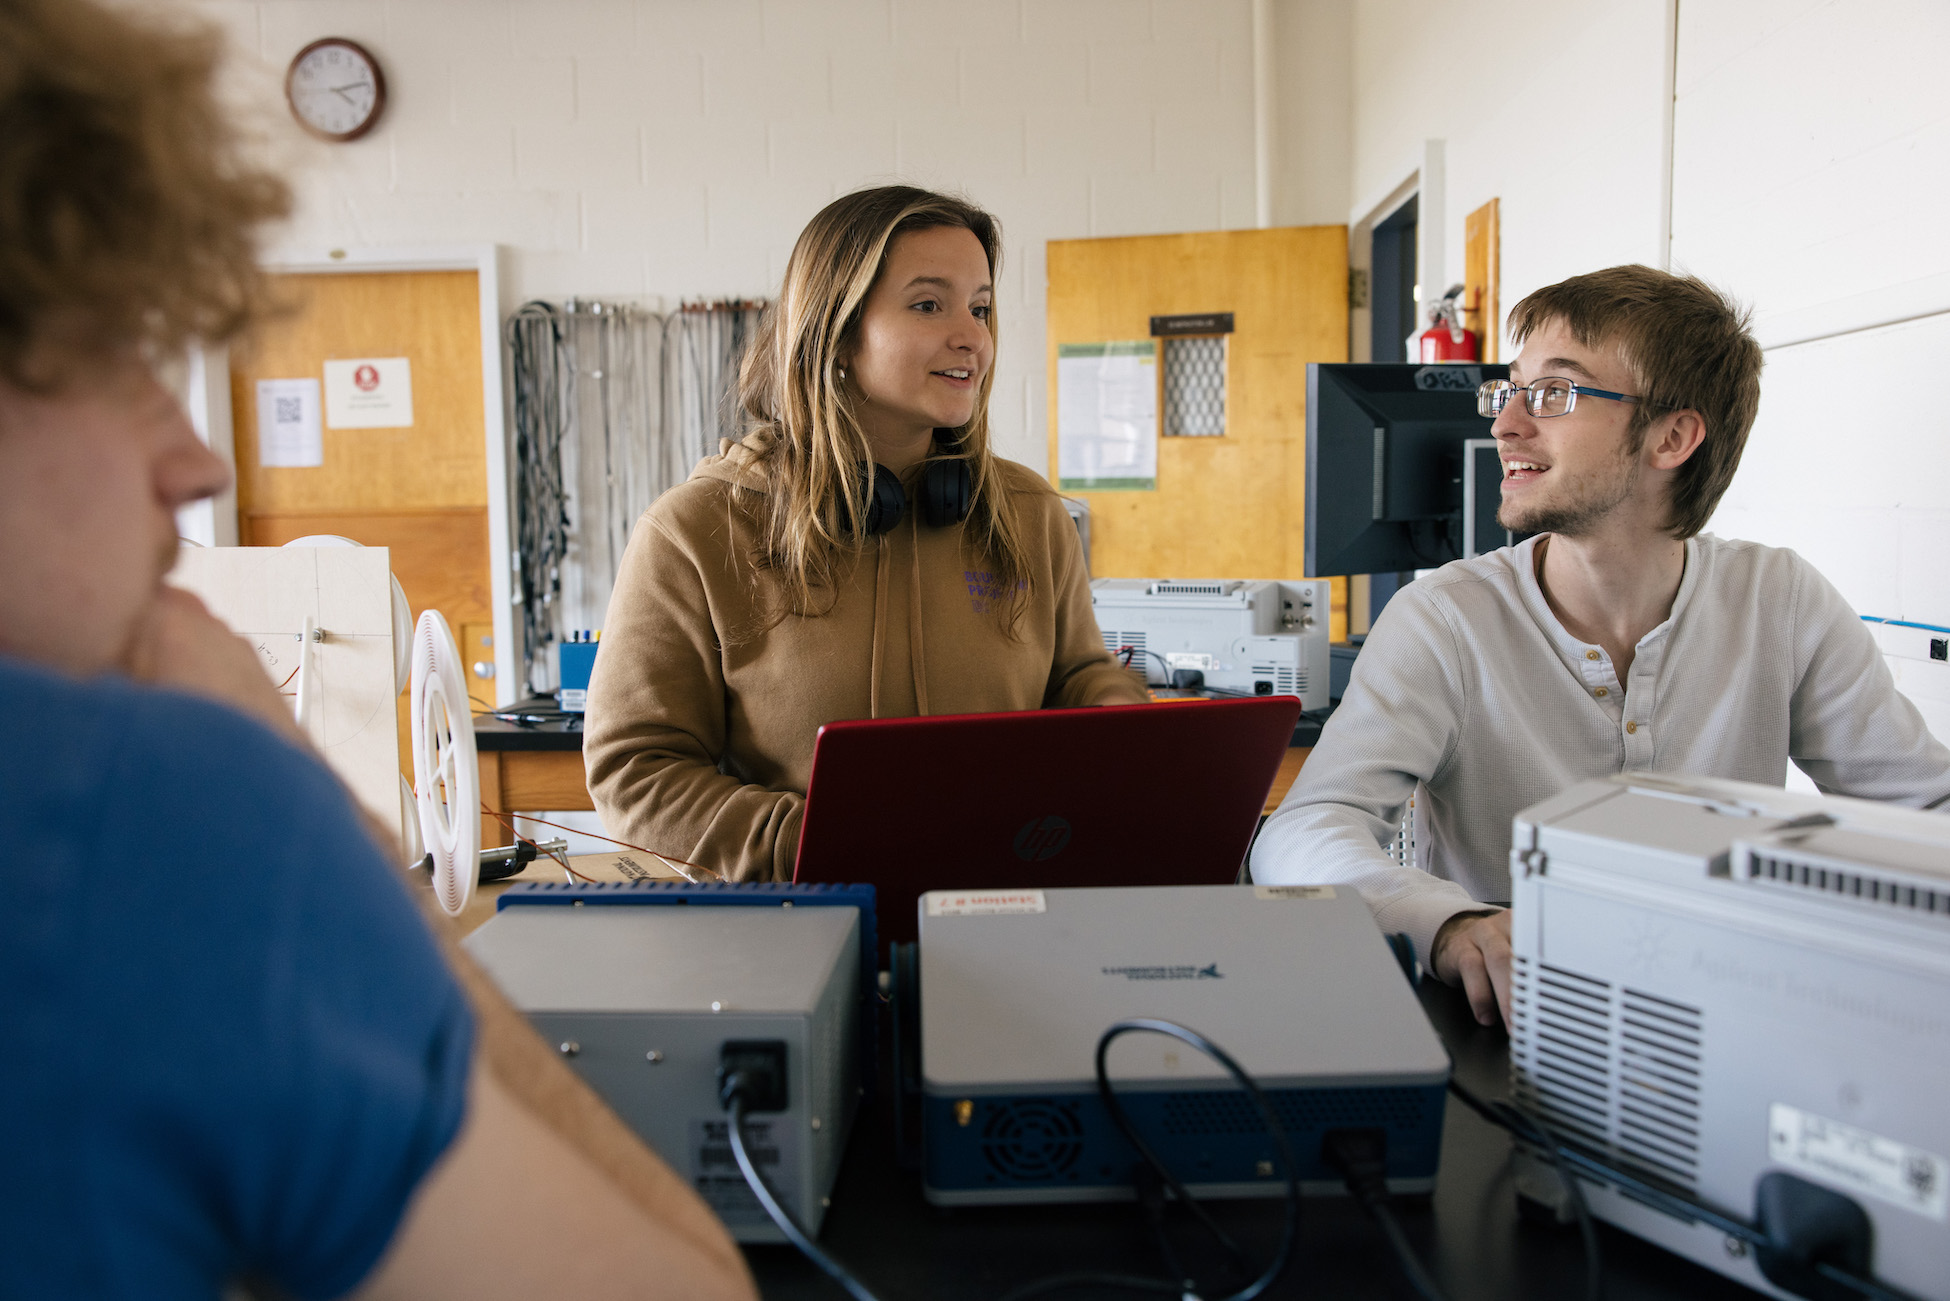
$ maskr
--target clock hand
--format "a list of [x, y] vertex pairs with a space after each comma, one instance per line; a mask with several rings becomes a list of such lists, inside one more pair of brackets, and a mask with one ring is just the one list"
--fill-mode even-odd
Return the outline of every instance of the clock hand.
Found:
[[356, 103], [347, 92], [349, 90], [370, 89], [369, 83], [363, 81], [345, 86], [328, 88], [334, 93], [345, 99], [349, 103]]

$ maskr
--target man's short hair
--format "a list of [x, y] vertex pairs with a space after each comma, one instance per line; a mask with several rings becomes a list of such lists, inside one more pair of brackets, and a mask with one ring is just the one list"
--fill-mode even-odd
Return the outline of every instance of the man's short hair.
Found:
[[290, 210], [290, 190], [280, 178], [247, 157], [246, 142], [219, 106], [212, 86], [224, 46], [214, 29], [143, 17], [90, 0], [0, 0], [0, 376], [22, 387], [45, 387], [65, 379], [69, 366], [105, 349], [134, 346], [168, 354], [197, 339], [217, 342], [237, 334], [258, 315], [266, 299], [266, 278], [257, 261], [256, 229]]
[[1697, 410], [1706, 425], [1703, 443], [1674, 476], [1668, 532], [1680, 539], [1700, 533], [1734, 476], [1757, 411], [1763, 355], [1749, 328], [1749, 312], [1698, 277], [1674, 275], [1641, 265], [1623, 265], [1572, 278], [1530, 293], [1510, 313], [1507, 332], [1516, 345], [1552, 320], [1562, 321], [1576, 340], [1586, 347], [1616, 346], [1633, 377], [1641, 400], [1633, 409], [1631, 436], [1640, 440], [1653, 421], [1678, 409]]

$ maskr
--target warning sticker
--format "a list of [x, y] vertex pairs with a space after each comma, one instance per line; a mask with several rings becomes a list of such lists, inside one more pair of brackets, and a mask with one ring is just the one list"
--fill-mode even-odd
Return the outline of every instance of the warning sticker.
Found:
[[[740, 1171], [729, 1138], [728, 1119], [692, 1119], [690, 1126], [691, 1179], [694, 1189], [728, 1225], [771, 1223]], [[792, 1130], [785, 1122], [748, 1117], [745, 1126], [748, 1153], [786, 1209], [803, 1218], [804, 1210], [797, 1205], [797, 1163]]]
[[930, 892], [924, 896], [926, 916], [976, 916], [1022, 914], [1041, 914], [1046, 912], [1045, 892], [1035, 889], [1025, 890], [956, 891]]
[[1335, 887], [1323, 885], [1260, 885], [1254, 887], [1255, 897], [1262, 900], [1307, 900], [1330, 899], [1335, 898]]
[[1950, 1163], [1941, 1156], [1777, 1102], [1769, 1110], [1769, 1155], [1773, 1161], [1832, 1185], [1838, 1185], [1938, 1221], [1950, 1219]]

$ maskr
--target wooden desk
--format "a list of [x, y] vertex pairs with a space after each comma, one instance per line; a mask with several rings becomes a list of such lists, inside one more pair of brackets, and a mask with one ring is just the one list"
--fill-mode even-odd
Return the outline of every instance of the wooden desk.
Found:
[[[581, 747], [581, 732], [555, 724], [520, 727], [484, 714], [474, 717], [481, 797], [489, 808], [503, 811], [594, 810], [587, 787]], [[1311, 752], [1311, 745], [1291, 747], [1282, 759], [1262, 811], [1269, 816], [1281, 803]], [[496, 817], [482, 815], [482, 845], [487, 846], [508, 844], [507, 829]]]
[[[586, 785], [579, 718], [574, 729], [558, 722], [525, 727], [487, 715], [475, 715], [474, 724], [481, 799], [489, 809], [504, 811], [593, 811], [594, 806]], [[482, 814], [482, 846], [509, 844], [508, 829], [497, 817]], [[524, 704], [553, 710], [552, 702], [533, 701]]]

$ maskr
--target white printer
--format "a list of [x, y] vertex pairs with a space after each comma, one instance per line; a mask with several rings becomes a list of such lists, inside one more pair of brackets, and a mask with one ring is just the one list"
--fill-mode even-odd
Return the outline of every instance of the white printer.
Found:
[[[1728, 781], [1631, 774], [1579, 784], [1517, 816], [1513, 844], [1512, 1096], [1560, 1135], [1653, 1184], [1752, 1224], [1763, 1177], [1839, 1193], [1866, 1213], [1866, 1268], [1879, 1282], [1921, 1298], [1950, 1299], [1950, 820], [1936, 814]], [[1585, 1192], [1593, 1214], [1772, 1297], [1797, 1295], [1772, 1283], [1748, 1243], [1594, 1179]], [[1531, 1165], [1519, 1185], [1547, 1202], [1554, 1179]]]
[[1167, 685], [1171, 670], [1198, 670], [1208, 687], [1248, 694], [1299, 696], [1304, 710], [1324, 709], [1328, 705], [1330, 665], [1329, 638], [1330, 586], [1327, 580], [1140, 579], [1104, 578], [1091, 581], [1094, 612], [1107, 649], [1121, 658], [1128, 654], [1132, 670]]

